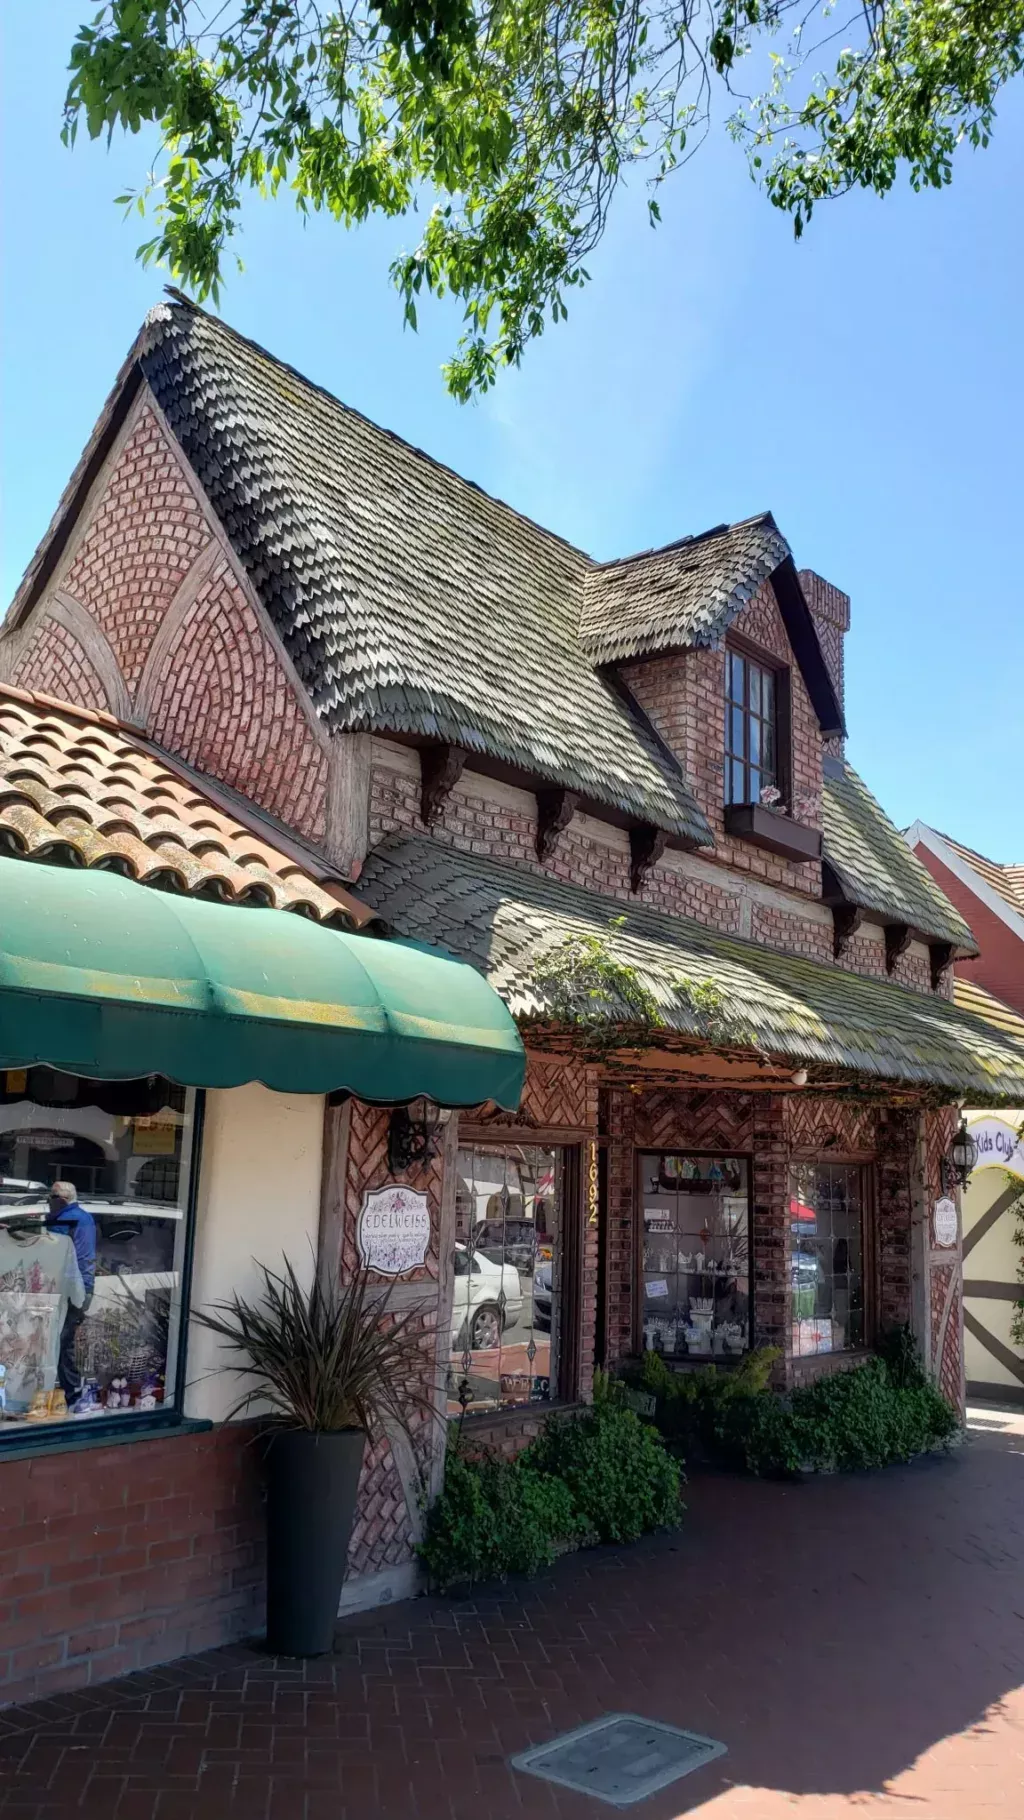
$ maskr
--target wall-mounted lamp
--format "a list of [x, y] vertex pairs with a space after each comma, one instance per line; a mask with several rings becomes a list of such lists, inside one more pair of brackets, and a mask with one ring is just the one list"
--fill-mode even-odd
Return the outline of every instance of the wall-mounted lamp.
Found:
[[940, 1158], [940, 1178], [944, 1194], [949, 1194], [957, 1187], [964, 1189], [977, 1162], [978, 1154], [977, 1144], [967, 1129], [966, 1121], [962, 1119], [953, 1141], [949, 1155]]
[[806, 1068], [801, 1067], [794, 1071], [790, 1077], [793, 1085], [798, 1088], [802, 1088], [806, 1086], [808, 1081], [808, 1072]]
[[425, 1096], [419, 1096], [406, 1105], [395, 1107], [391, 1113], [388, 1136], [388, 1171], [394, 1175], [423, 1167], [436, 1155], [441, 1143], [441, 1129], [450, 1115], [448, 1109], [442, 1109]]

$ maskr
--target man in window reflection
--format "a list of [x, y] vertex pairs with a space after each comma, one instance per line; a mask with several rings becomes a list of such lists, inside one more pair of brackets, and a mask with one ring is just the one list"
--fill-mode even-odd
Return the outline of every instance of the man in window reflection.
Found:
[[78, 1204], [76, 1187], [68, 1181], [56, 1181], [49, 1191], [48, 1228], [71, 1238], [85, 1292], [85, 1301], [80, 1309], [69, 1302], [61, 1334], [57, 1372], [58, 1382], [70, 1406], [81, 1390], [81, 1378], [75, 1363], [75, 1341], [78, 1329], [89, 1309], [94, 1288], [96, 1264], [96, 1226], [92, 1215]]

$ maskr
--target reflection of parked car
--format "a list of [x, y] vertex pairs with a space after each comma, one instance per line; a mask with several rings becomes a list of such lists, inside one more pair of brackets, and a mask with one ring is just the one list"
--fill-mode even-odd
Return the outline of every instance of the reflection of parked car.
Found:
[[552, 1280], [553, 1262], [549, 1260], [538, 1264], [535, 1272], [533, 1294], [533, 1317], [535, 1329], [550, 1331], [552, 1322]]
[[455, 1250], [454, 1271], [454, 1288], [451, 1327], [453, 1348], [466, 1343], [473, 1350], [490, 1350], [498, 1346], [502, 1330], [518, 1321], [522, 1308], [522, 1292], [519, 1276], [513, 1265], [496, 1263], [483, 1254], [471, 1253], [460, 1244]]
[[530, 1275], [533, 1271], [538, 1240], [533, 1222], [526, 1220], [489, 1220], [478, 1223], [473, 1242], [475, 1252], [488, 1258], [495, 1264], [510, 1263], [520, 1275]]

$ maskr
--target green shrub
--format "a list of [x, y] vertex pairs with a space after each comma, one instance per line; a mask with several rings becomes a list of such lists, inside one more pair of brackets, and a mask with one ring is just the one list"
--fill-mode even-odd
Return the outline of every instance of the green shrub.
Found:
[[666, 1451], [658, 1432], [630, 1411], [604, 1399], [580, 1416], [552, 1416], [522, 1459], [528, 1468], [563, 1481], [569, 1488], [577, 1510], [591, 1532], [604, 1542], [628, 1542], [651, 1530], [673, 1526], [681, 1520], [680, 1468]]
[[958, 1426], [955, 1414], [931, 1384], [923, 1380], [906, 1386], [894, 1381], [889, 1365], [879, 1357], [852, 1371], [838, 1374], [793, 1392], [791, 1407], [810, 1443], [810, 1462], [820, 1469], [858, 1470], [909, 1460], [939, 1442], [949, 1441]]
[[503, 1578], [511, 1573], [534, 1574], [553, 1560], [561, 1545], [580, 1541], [585, 1531], [568, 1487], [557, 1479], [530, 1470], [521, 1460], [508, 1462], [492, 1457], [470, 1462], [453, 1449], [447, 1457], [444, 1489], [427, 1514], [424, 1537], [418, 1551], [433, 1584], [443, 1591], [455, 1585]]
[[714, 1366], [675, 1374], [658, 1354], [647, 1354], [629, 1380], [656, 1398], [657, 1426], [670, 1444], [687, 1452], [700, 1450], [713, 1461], [763, 1476], [790, 1476], [802, 1470], [853, 1470], [906, 1460], [952, 1438], [957, 1428], [957, 1417], [926, 1377], [910, 1329], [896, 1328], [883, 1338], [879, 1358], [781, 1397], [767, 1387], [778, 1352], [769, 1348], [750, 1354], [736, 1371], [720, 1374]]

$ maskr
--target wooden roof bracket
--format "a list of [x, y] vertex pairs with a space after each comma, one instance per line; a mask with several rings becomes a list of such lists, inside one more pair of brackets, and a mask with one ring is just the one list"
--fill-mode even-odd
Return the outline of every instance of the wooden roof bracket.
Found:
[[448, 744], [439, 744], [421, 748], [421, 817], [427, 828], [435, 823], [450, 792], [461, 776], [466, 762], [467, 754], [459, 748]]
[[954, 944], [950, 942], [929, 944], [929, 953], [932, 991], [940, 991], [944, 976], [952, 962], [954, 954]]
[[908, 950], [912, 939], [912, 932], [910, 926], [904, 923], [893, 923], [885, 927], [886, 974], [893, 974], [898, 958]]
[[546, 863], [555, 850], [559, 836], [570, 823], [577, 809], [579, 800], [578, 794], [565, 788], [557, 787], [536, 791], [537, 819], [536, 852], [541, 863]]
[[639, 894], [649, 873], [663, 855], [668, 839], [667, 833], [651, 824], [643, 823], [631, 827], [629, 833], [631, 890], [633, 894]]
[[859, 906], [843, 903], [832, 906], [833, 928], [833, 955], [836, 960], [841, 959], [848, 949], [852, 939], [859, 929], [863, 919], [863, 911]]

